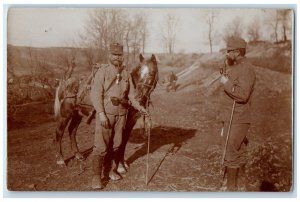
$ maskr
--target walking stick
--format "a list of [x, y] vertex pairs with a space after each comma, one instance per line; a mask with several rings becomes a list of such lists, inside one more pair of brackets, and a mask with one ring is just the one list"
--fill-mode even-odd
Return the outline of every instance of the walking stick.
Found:
[[[150, 132], [150, 128], [147, 127], [146, 132], [146, 133], [148, 137], [147, 153], [147, 160], [146, 175], [146, 185], [148, 185], [148, 178], [149, 164], [149, 158], [150, 144], [150, 136], [151, 136]], [[149, 116], [149, 121], [151, 121], [151, 119]]]
[[[233, 115], [235, 107], [236, 102], [234, 99], [233, 103], [232, 110], [230, 118], [230, 120], [227, 133], [225, 144], [224, 151], [222, 157], [221, 165], [223, 166], [224, 164], [225, 157], [227, 149], [228, 141], [231, 127], [232, 123]], [[226, 77], [227, 77], [227, 69], [226, 60], [224, 60], [224, 63], [222, 67], [220, 67], [220, 73], [222, 77], [222, 75]], [[223, 135], [223, 130], [224, 126], [223, 126], [221, 134]], [[225, 175], [226, 170], [224, 172], [223, 180]]]
[[[228, 143], [228, 141], [230, 133], [232, 123], [234, 110], [235, 108], [236, 101], [234, 100], [232, 108], [231, 117], [230, 115], [230, 120], [227, 133], [225, 144], [224, 151], [223, 153], [221, 165], [222, 165], [221, 171], [221, 173], [224, 165], [224, 162], [226, 154]], [[227, 170], [225, 167], [222, 180], [222, 184], [223, 184], [225, 176]]]
[[144, 115], [144, 129], [147, 136], [147, 154], [146, 171], [146, 187], [148, 184], [148, 180], [149, 164], [149, 160], [150, 144], [151, 128], [152, 123], [151, 122], [151, 117], [149, 113], [149, 102], [147, 99], [147, 106], [146, 104], [148, 113], [149, 114], [147, 118], [147, 124], [145, 124], [145, 118], [146, 118]]
[[224, 162], [226, 154], [228, 143], [228, 141], [230, 133], [232, 123], [233, 115], [235, 107], [236, 101], [234, 100], [231, 113], [230, 120], [227, 133], [225, 144], [224, 150], [222, 158], [222, 167], [224, 164]]
[[[148, 137], [147, 140], [148, 138], [147, 153], [147, 157], [146, 174], [146, 187], [148, 184], [148, 178], [149, 162], [149, 158], [150, 144], [150, 140], [151, 132], [152, 122], [151, 117], [149, 111], [150, 95], [149, 93], [146, 104], [146, 109], [148, 113], [148, 121], [149, 121], [146, 128], [145, 128], [146, 132], [146, 133]], [[155, 86], [155, 84], [153, 83], [149, 92], [150, 93], [154, 90]], [[155, 80], [153, 80], [157, 82], [158, 74], [158, 72], [157, 71], [155, 75]], [[145, 120], [145, 115], [144, 118]], [[145, 121], [144, 123], [145, 125]], [[144, 124], [144, 128], [145, 126]]]
[[[234, 111], [235, 109], [236, 102], [234, 99], [233, 103], [230, 119], [228, 128], [226, 138], [224, 149], [221, 162], [221, 173], [223, 169], [227, 149], [229, 137], [232, 123]], [[227, 69], [226, 60], [224, 60], [224, 64], [223, 67], [220, 68], [220, 74], [225, 76], [229, 75], [227, 73]], [[225, 167], [222, 180], [222, 184], [223, 184], [225, 176], [227, 170], [226, 167]], [[224, 126], [223, 126], [221, 135], [222, 133], [223, 135], [223, 130]]]

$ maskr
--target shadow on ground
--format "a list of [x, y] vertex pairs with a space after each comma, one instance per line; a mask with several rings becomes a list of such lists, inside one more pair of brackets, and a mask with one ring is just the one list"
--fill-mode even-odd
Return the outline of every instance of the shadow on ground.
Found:
[[[169, 145], [169, 144], [173, 145], [169, 150], [168, 152], [172, 153], [176, 153], [188, 139], [192, 138], [195, 134], [197, 130], [193, 129], [186, 129], [174, 127], [157, 126], [157, 127], [151, 129], [150, 144], [149, 153], [152, 153], [164, 145]], [[134, 129], [129, 139], [130, 142], [134, 143], [138, 143], [142, 144], [141, 148], [140, 148], [136, 151], [127, 159], [127, 163], [131, 164], [132, 163], [137, 159], [147, 154], [148, 143], [147, 145], [148, 138], [144, 135], [143, 134], [143, 129]]]

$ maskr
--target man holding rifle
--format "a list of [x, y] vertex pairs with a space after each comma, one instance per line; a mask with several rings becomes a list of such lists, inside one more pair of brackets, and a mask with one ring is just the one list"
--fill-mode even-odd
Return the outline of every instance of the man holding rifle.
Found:
[[[232, 37], [227, 42], [227, 49], [225, 67], [221, 72], [222, 75], [220, 81], [223, 87], [221, 116], [223, 123], [223, 136], [225, 139], [225, 144], [222, 163], [225, 167], [225, 171], [227, 174], [227, 186], [226, 184], [227, 191], [237, 191], [238, 174], [244, 172], [246, 161], [247, 163], [247, 156], [246, 147], [248, 142], [247, 135], [250, 126], [251, 116], [250, 118], [251, 106], [251, 96], [254, 88], [255, 80], [255, 74], [251, 64], [245, 59], [246, 47], [246, 43], [242, 38]], [[228, 66], [228, 70], [226, 70], [226, 66]]]

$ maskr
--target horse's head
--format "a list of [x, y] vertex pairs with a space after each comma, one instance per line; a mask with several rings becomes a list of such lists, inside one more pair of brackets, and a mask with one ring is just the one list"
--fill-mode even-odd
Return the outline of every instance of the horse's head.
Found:
[[132, 76], [135, 89], [135, 97], [139, 102], [141, 105], [145, 106], [147, 102], [149, 99], [151, 93], [154, 89], [156, 86], [158, 79], [158, 70], [156, 58], [152, 53], [151, 57], [146, 59], [141, 53], [139, 56], [139, 65], [137, 65], [137, 67], [132, 70], [131, 74]]

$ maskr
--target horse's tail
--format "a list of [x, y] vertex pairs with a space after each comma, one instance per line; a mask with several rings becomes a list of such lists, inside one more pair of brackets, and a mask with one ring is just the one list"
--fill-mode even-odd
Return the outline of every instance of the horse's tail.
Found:
[[59, 98], [59, 93], [61, 86], [61, 81], [56, 89], [55, 97], [54, 106], [54, 114], [55, 120], [59, 117], [60, 113], [60, 109], [61, 105], [60, 107], [61, 104]]

